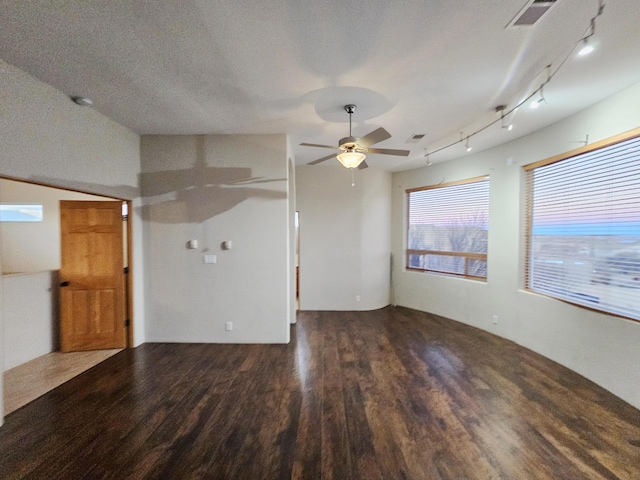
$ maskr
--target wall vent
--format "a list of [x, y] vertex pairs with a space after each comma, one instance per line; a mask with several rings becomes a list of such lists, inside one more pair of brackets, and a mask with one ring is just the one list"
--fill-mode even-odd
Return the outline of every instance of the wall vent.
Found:
[[557, 0], [529, 0], [515, 17], [511, 21], [507, 26], [507, 28], [512, 28], [533, 26], [538, 21], [559, 1]]

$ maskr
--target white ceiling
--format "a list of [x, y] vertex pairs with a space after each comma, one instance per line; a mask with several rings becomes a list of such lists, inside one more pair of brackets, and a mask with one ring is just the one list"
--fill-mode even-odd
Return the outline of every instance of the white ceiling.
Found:
[[[298, 165], [331, 153], [325, 149], [297, 146], [302, 142], [334, 145], [348, 133], [348, 116], [342, 107], [349, 102], [358, 105], [354, 118], [354, 136], [363, 136], [381, 125], [394, 136], [374, 146], [412, 150], [408, 158], [369, 154], [368, 165], [395, 171], [424, 166], [424, 149], [435, 150], [469, 135], [496, 119], [495, 106], [505, 104], [510, 109], [538, 89], [547, 76], [546, 66], [556, 73], [543, 92], [548, 104], [536, 111], [524, 106], [510, 116], [515, 128], [510, 133], [496, 125], [469, 139], [474, 152], [512, 139], [558, 121], [640, 81], [640, 0], [608, 0], [592, 39], [597, 51], [587, 57], [577, 57], [574, 47], [588, 30], [590, 20], [598, 11], [598, 0], [561, 0], [533, 27], [505, 28], [528, 0], [398, 0], [394, 1], [312, 0], [215, 1], [201, 0], [1, 0], [0, 5], [0, 57], [70, 95], [90, 96], [97, 110], [140, 134], [289, 133]], [[431, 161], [441, 161], [467, 154], [461, 143], [432, 156]], [[414, 133], [427, 136], [417, 144], [405, 143]]]

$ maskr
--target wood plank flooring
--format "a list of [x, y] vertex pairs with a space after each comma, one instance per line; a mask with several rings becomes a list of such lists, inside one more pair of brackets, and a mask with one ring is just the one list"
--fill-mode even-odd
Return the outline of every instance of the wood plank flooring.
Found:
[[93, 479], [197, 479], [640, 479], [640, 412], [579, 375], [510, 342], [453, 321], [409, 309], [389, 307], [375, 312], [300, 312], [289, 345], [148, 344], [118, 354], [6, 417], [0, 432], [0, 478]]
[[49, 353], [4, 372], [4, 411], [6, 415], [29, 403], [44, 394], [122, 350], [114, 349], [112, 350], [104, 350], [64, 353], [58, 352]]

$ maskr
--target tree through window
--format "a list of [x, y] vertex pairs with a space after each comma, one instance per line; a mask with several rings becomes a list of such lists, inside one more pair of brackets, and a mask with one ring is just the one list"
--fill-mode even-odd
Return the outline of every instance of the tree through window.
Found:
[[489, 192], [489, 177], [479, 177], [467, 180], [407, 190], [408, 206], [408, 222], [406, 260], [407, 269], [462, 276], [467, 278], [486, 279], [487, 275], [488, 224]]

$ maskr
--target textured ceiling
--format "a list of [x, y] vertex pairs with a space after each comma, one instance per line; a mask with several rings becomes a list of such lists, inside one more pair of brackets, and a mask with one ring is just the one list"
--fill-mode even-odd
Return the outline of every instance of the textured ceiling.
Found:
[[[95, 109], [140, 134], [246, 133], [288, 133], [299, 165], [327, 155], [327, 149], [297, 146], [301, 142], [333, 145], [348, 133], [348, 116], [342, 108], [346, 103], [356, 103], [353, 134], [360, 137], [382, 125], [394, 136], [375, 147], [411, 149], [408, 158], [368, 155], [368, 165], [397, 171], [424, 165], [424, 148], [432, 150], [460, 139], [496, 119], [495, 106], [504, 104], [511, 108], [535, 91], [547, 77], [546, 66], [557, 72], [543, 91], [548, 104], [536, 111], [523, 107], [510, 116], [515, 128], [508, 133], [498, 125], [470, 138], [475, 151], [499, 144], [560, 120], [640, 81], [640, 2], [636, 0], [608, 0], [591, 41], [598, 49], [589, 57], [576, 57], [575, 44], [584, 36], [598, 8], [598, 0], [561, 0], [533, 27], [505, 28], [528, 0], [415, 0], [383, 1], [312, 0], [216, 1], [194, 0], [158, 1], [112, 0], [4, 0], [0, 2], [0, 57], [72, 96], [81, 95], [93, 98]], [[433, 156], [433, 162], [465, 155], [462, 144]], [[420, 143], [405, 143], [414, 134], [427, 134]]]

